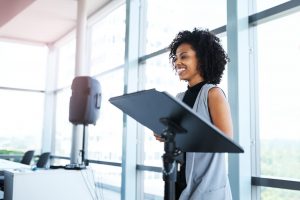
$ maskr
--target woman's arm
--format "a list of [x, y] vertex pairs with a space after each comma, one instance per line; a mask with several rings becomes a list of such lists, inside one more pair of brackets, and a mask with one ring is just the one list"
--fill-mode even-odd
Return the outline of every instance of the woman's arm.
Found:
[[230, 110], [230, 108], [226, 98], [223, 92], [220, 88], [216, 87], [215, 87], [211, 89], [210, 88], [208, 95], [208, 104], [210, 115], [214, 125], [220, 129], [227, 137], [232, 138], [233, 136], [233, 128]]

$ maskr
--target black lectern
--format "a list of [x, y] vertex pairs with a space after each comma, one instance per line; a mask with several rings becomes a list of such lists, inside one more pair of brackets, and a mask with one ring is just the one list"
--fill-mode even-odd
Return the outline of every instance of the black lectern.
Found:
[[174, 200], [174, 196], [177, 168], [177, 163], [182, 161], [182, 152], [218, 152], [241, 153], [244, 151], [240, 146], [230, 139], [223, 135], [221, 131], [199, 116], [190, 108], [180, 101], [170, 95], [166, 92], [160, 92], [154, 89], [146, 90], [110, 98], [109, 101], [114, 105], [143, 125], [165, 138], [163, 161], [163, 178], [165, 182], [165, 200]]

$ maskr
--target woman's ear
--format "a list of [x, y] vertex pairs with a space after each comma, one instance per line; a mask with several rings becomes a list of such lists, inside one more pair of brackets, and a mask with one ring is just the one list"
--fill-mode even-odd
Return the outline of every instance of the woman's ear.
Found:
[[204, 76], [202, 69], [201, 65], [202, 67], [202, 61], [201, 63], [199, 60], [197, 69], [200, 75], [200, 76], [204, 77]]

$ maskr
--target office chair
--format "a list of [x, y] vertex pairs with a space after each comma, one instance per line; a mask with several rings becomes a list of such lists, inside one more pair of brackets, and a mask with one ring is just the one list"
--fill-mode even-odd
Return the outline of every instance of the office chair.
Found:
[[19, 162], [23, 164], [30, 165], [31, 164], [31, 160], [33, 159], [34, 154], [34, 150], [30, 150], [26, 152], [25, 152], [23, 156], [21, 161]]
[[41, 154], [36, 164], [36, 167], [39, 168], [46, 168], [47, 166], [47, 164], [50, 159], [50, 152], [45, 152]]

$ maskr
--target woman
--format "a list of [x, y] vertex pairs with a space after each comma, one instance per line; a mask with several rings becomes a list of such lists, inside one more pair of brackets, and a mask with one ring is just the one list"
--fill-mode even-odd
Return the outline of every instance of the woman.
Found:
[[[178, 94], [177, 98], [183, 101], [189, 106], [198, 114], [209, 121], [223, 132], [227, 137], [232, 138], [233, 130], [229, 105], [223, 91], [216, 85], [220, 83], [228, 58], [217, 37], [207, 30], [197, 29], [196, 28], [192, 31], [185, 31], [179, 32], [170, 45], [170, 52], [169, 57], [172, 63], [173, 68], [177, 73], [180, 79], [185, 81], [189, 84], [187, 91]], [[225, 153], [197, 153], [189, 152], [185, 154], [185, 165], [181, 166], [176, 185], [176, 199], [185, 200], [232, 200], [226, 168]], [[157, 140], [162, 141], [164, 140], [155, 134]]]

